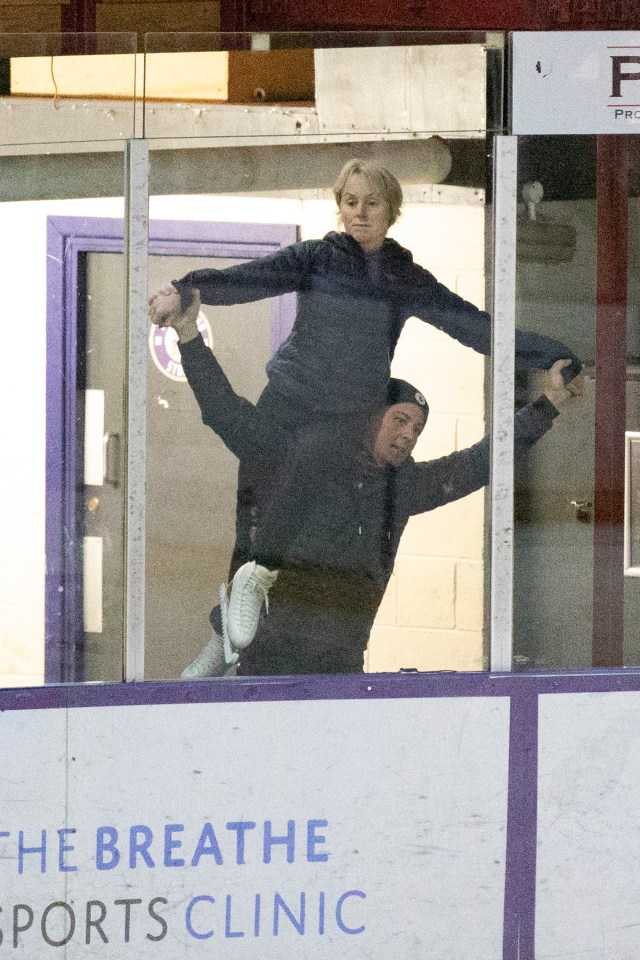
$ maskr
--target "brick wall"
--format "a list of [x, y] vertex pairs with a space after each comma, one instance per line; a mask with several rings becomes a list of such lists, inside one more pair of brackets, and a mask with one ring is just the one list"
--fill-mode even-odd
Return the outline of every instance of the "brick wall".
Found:
[[[394, 573], [372, 632], [366, 666], [371, 672], [415, 667], [421, 670], [482, 670], [483, 572], [483, 495], [481, 491], [457, 502], [411, 520], [402, 539]], [[484, 435], [484, 358], [419, 321], [411, 320], [404, 329], [394, 361], [393, 373], [414, 383], [423, 391], [430, 405], [430, 419], [413, 455], [417, 460], [434, 458], [471, 445]], [[414, 258], [454, 291], [479, 306], [484, 307], [484, 210], [480, 196], [475, 204], [435, 203], [411, 205], [393, 231], [397, 239], [413, 251]], [[447, 188], [433, 188], [445, 194]]]

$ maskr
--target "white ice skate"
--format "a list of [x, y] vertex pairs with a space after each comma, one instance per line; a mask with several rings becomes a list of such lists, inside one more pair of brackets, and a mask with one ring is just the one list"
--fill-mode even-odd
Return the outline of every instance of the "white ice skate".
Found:
[[204, 679], [212, 677], [221, 677], [226, 673], [228, 665], [225, 659], [223, 638], [218, 635], [215, 630], [212, 630], [211, 638], [197, 657], [181, 674], [181, 680], [191, 680]]
[[248, 562], [238, 569], [233, 579], [232, 587], [227, 616], [227, 627], [230, 643], [235, 649], [245, 649], [255, 638], [263, 602], [268, 613], [268, 594], [278, 575], [278, 571], [272, 571], [253, 562]]
[[239, 656], [238, 652], [233, 649], [229, 636], [228, 625], [228, 617], [229, 605], [226, 584], [222, 584], [220, 588], [220, 597], [221, 617], [223, 633], [223, 654], [226, 664], [230, 666], [237, 664]]

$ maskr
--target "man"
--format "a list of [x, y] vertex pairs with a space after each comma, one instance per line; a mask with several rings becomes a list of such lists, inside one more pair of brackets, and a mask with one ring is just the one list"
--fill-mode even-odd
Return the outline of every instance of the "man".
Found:
[[[371, 626], [391, 574], [401, 535], [410, 517], [465, 496], [485, 485], [489, 478], [489, 437], [467, 449], [433, 461], [414, 463], [411, 455], [428, 417], [428, 406], [422, 394], [404, 380], [391, 379], [384, 403], [364, 429], [357, 420], [357, 433], [347, 433], [330, 448], [317, 425], [292, 434], [273, 424], [260, 425], [265, 447], [263, 452], [254, 447], [256, 407], [235, 393], [225, 375], [198, 332], [196, 322], [200, 299], [172, 322], [178, 334], [183, 367], [201, 410], [203, 420], [239, 458], [251, 443], [253, 475], [247, 501], [240, 492], [237, 522], [237, 540], [232, 572], [247, 558], [253, 533], [267, 510], [279, 475], [273, 476], [273, 462], [280, 462], [283, 475], [304, 485], [306, 476], [319, 470], [324, 480], [305, 504], [304, 514], [270, 595], [270, 611], [261, 621], [255, 641], [240, 653], [240, 673], [254, 675], [360, 672]], [[572, 362], [559, 359], [548, 372], [545, 395], [516, 413], [516, 452], [524, 452], [550, 428], [563, 403], [582, 392], [583, 374], [565, 386], [562, 370]], [[207, 646], [182, 675], [185, 680], [220, 675], [232, 665], [240, 651], [231, 647], [217, 607], [212, 613], [213, 634]]]

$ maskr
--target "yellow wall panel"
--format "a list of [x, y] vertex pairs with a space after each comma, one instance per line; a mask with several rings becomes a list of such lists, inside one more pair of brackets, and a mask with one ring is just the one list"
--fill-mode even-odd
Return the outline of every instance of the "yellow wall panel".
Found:
[[146, 58], [146, 98], [164, 100], [193, 100], [198, 101], [219, 100], [226, 101], [228, 96], [228, 54], [224, 52], [210, 52], [206, 53], [191, 53], [149, 54]]
[[57, 95], [61, 97], [79, 96], [83, 97], [100, 96], [132, 98], [134, 91], [134, 54], [108, 55], [12, 58], [11, 63], [11, 95], [48, 96]]
[[[11, 65], [11, 95], [36, 96], [132, 98], [134, 90], [134, 56], [128, 55], [14, 58]], [[146, 92], [148, 98], [162, 100], [227, 100], [228, 53], [186, 53], [182, 54], [149, 54], [146, 59]], [[142, 97], [143, 83], [144, 57], [138, 53], [136, 77], [137, 95]]]
[[[254, 102], [261, 97], [268, 102], [279, 101], [314, 101], [314, 57], [312, 49], [307, 49], [260, 52], [248, 51], [234, 51], [230, 53], [229, 72], [229, 101], [237, 103]], [[256, 91], [260, 91], [260, 95], [256, 98]]]

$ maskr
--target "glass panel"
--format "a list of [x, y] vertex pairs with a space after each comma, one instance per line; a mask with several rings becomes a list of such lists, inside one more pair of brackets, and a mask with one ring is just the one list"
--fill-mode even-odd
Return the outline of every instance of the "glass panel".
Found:
[[[3, 119], [0, 131], [0, 144], [9, 145], [123, 140], [134, 136], [134, 101], [136, 86], [136, 33], [97, 34], [0, 34], [0, 107]], [[143, 70], [139, 70], [141, 84]]]
[[[636, 309], [638, 264], [637, 156], [629, 139], [622, 137], [555, 136], [518, 138], [520, 214], [518, 233], [516, 324], [562, 340], [585, 364], [584, 395], [563, 405], [551, 431], [531, 451], [517, 469], [516, 486], [515, 668], [586, 668], [593, 666], [637, 665], [640, 661], [638, 577], [623, 577], [624, 460], [625, 432], [639, 430], [640, 396], [638, 391], [640, 346]], [[545, 388], [545, 377], [519, 374], [517, 380], [521, 403], [532, 399]]]
[[502, 38], [501, 34], [404, 32], [372, 33], [345, 33], [253, 34], [213, 33], [147, 34], [145, 44], [145, 136], [150, 138], [207, 137], [257, 138], [290, 137], [307, 142], [326, 142], [326, 136], [355, 139], [365, 134], [406, 139], [428, 133], [479, 136], [486, 130], [500, 129], [502, 94]]
[[[123, 220], [123, 140], [133, 134], [135, 36], [0, 36], [3, 67], [0, 214], [3, 241], [2, 282], [5, 291], [4, 328], [6, 344], [12, 343], [0, 384], [0, 442], [7, 466], [0, 481], [0, 686], [32, 685], [63, 680], [114, 680], [122, 677], [122, 493], [124, 477], [112, 437], [123, 434], [118, 422], [123, 401], [122, 363], [124, 355]], [[121, 268], [107, 305], [92, 298], [95, 269], [93, 256], [117, 257]], [[107, 499], [115, 499], [116, 528], [107, 531], [102, 521]], [[28, 344], [28, 365], [20, 363], [17, 340]], [[103, 378], [109, 363], [113, 385], [108, 390]], [[9, 337], [11, 318], [22, 334]], [[106, 448], [109, 476], [104, 475], [103, 456]]]
[[[278, 574], [257, 637], [240, 659], [245, 674], [426, 670], [483, 668], [484, 502], [488, 447], [477, 452], [481, 466], [469, 455], [432, 467], [396, 469], [416, 438], [393, 440], [384, 456], [372, 445], [385, 414], [390, 352], [393, 376], [415, 385], [403, 398], [419, 432], [423, 424], [422, 393], [430, 405], [429, 421], [414, 450], [416, 461], [428, 461], [471, 446], [484, 436], [486, 354], [490, 345], [490, 321], [485, 313], [485, 201], [487, 133], [501, 121], [487, 104], [500, 87], [502, 51], [488, 48], [484, 35], [373, 34], [296, 36], [151, 36], [147, 38], [145, 132], [151, 139], [150, 293], [199, 269], [214, 271], [191, 279], [204, 300], [196, 322], [236, 393], [259, 408], [231, 399], [190, 317], [177, 318], [178, 299], [158, 298], [156, 319], [187, 324], [193, 339], [179, 346], [175, 329], [152, 326], [149, 338], [146, 677], [175, 679], [203, 648], [212, 630], [207, 618], [228, 576], [237, 531], [240, 543], [231, 568], [247, 558]], [[340, 210], [332, 189], [344, 164], [365, 157], [363, 171], [344, 181]], [[388, 230], [397, 178], [405, 195], [400, 216]], [[241, 454], [241, 499], [236, 521], [237, 455]], [[187, 374], [198, 391], [208, 429], [204, 425]], [[222, 662], [205, 664], [201, 674], [226, 670]]]

